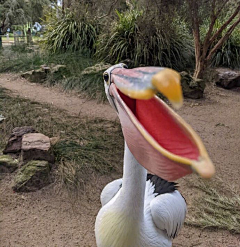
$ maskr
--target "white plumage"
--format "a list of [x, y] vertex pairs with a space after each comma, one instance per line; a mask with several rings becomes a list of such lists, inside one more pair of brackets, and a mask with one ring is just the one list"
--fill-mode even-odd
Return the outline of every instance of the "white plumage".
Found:
[[102, 192], [101, 196], [102, 208], [97, 216], [95, 228], [97, 244], [98, 247], [166, 247], [172, 246], [172, 239], [176, 236], [184, 222], [187, 210], [185, 200], [177, 190], [171, 193], [167, 193], [158, 195], [154, 192], [155, 186], [150, 180], [146, 181], [147, 173], [146, 169], [141, 166], [136, 160], [125, 144], [124, 167], [123, 179], [118, 179], [106, 185]]

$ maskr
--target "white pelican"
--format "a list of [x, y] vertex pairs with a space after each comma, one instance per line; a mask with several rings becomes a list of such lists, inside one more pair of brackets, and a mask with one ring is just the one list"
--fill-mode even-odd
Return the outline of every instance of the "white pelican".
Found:
[[[164, 179], [172, 181], [191, 173], [194, 169], [201, 177], [210, 178], [214, 173], [214, 167], [200, 139], [190, 126], [168, 106], [154, 94], [158, 91], [162, 92], [175, 107], [180, 107], [183, 101], [179, 74], [171, 69], [155, 67], [148, 67], [129, 69], [122, 63], [109, 68], [104, 74], [105, 89], [109, 102], [117, 112], [120, 120], [125, 140], [125, 144], [123, 178], [114, 181], [105, 186], [101, 195], [102, 207], [97, 216], [95, 226], [96, 243], [98, 247], [167, 247], [172, 246], [172, 240], [177, 234], [184, 221], [187, 210], [185, 200], [177, 190], [175, 182], [168, 182]], [[147, 170], [155, 175], [147, 175]]]

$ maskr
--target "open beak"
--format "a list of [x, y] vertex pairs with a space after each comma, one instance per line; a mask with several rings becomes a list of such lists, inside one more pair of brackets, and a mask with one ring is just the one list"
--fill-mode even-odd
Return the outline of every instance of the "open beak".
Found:
[[146, 168], [150, 172], [168, 180], [172, 181], [191, 173], [194, 171], [204, 178], [209, 178], [214, 175], [215, 169], [200, 138], [188, 124], [164, 102], [155, 95], [157, 92], [161, 92], [165, 96], [166, 96], [175, 108], [181, 107], [183, 103], [183, 99], [180, 81], [180, 75], [175, 71], [167, 68], [151, 67], [143, 67], [134, 69], [116, 68], [111, 71], [111, 78], [109, 92], [113, 100], [118, 112], [125, 140], [130, 150], [140, 164]]

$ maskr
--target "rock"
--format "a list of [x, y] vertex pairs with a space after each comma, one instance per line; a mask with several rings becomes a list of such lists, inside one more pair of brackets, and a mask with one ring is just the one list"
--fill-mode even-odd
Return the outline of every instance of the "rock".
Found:
[[216, 70], [218, 77], [215, 83], [216, 83], [216, 85], [220, 86], [226, 89], [230, 89], [234, 87], [240, 87], [240, 71], [235, 71], [230, 69], [224, 68], [218, 68]]
[[44, 71], [46, 73], [50, 73], [50, 67], [44, 64], [45, 65], [42, 65], [40, 66], [43, 72]]
[[22, 152], [22, 158], [24, 162], [32, 160], [43, 160], [47, 161], [51, 163], [54, 163], [54, 156], [50, 154], [49, 150], [51, 146], [50, 142], [50, 138], [40, 133], [28, 133], [30, 134], [25, 134], [22, 139], [22, 148], [21, 146]]
[[50, 166], [48, 162], [46, 161], [39, 161], [35, 160], [37, 161], [31, 161], [29, 162], [21, 168], [19, 170], [17, 173], [14, 181], [13, 190], [17, 192], [29, 192], [38, 190], [49, 184], [50, 184], [51, 180], [50, 179]]
[[204, 81], [199, 79], [200, 80], [195, 80], [186, 72], [184, 71], [180, 73], [181, 77], [181, 82], [183, 93], [183, 95], [187, 98], [196, 99], [203, 98], [204, 88], [205, 90], [205, 85]]
[[58, 137], [54, 137], [50, 138], [51, 147], [52, 146], [53, 146], [57, 144], [59, 142], [60, 138], [59, 135]]
[[54, 65], [48, 66], [44, 64], [45, 65], [41, 65], [39, 69], [26, 72], [21, 75], [22, 77], [31, 82], [40, 83], [44, 82], [47, 78], [48, 74], [52, 74], [55, 79], [59, 79], [63, 78], [67, 71], [66, 65]]
[[51, 67], [51, 73], [59, 73], [66, 72], [66, 65], [55, 65]]
[[51, 69], [51, 78], [52, 82], [55, 81], [61, 80], [61, 79], [65, 78], [68, 73], [67, 69], [65, 65], [52, 65], [50, 71]]
[[18, 168], [18, 161], [17, 159], [13, 159], [11, 156], [7, 155], [3, 155], [1, 156], [0, 157], [0, 173], [10, 173], [14, 171]]
[[24, 126], [22, 127], [17, 127], [13, 129], [12, 134], [11, 134], [7, 144], [4, 150], [3, 151], [4, 154], [20, 154], [22, 143], [22, 136], [27, 133], [35, 133], [36, 131], [33, 127], [29, 126]]
[[21, 76], [27, 80], [31, 82], [40, 83], [42, 83], [45, 79], [46, 81], [47, 75], [44, 70], [40, 68], [41, 69], [35, 70], [33, 70], [23, 73]]
[[50, 144], [50, 138], [44, 135], [45, 134], [37, 133], [27, 133], [29, 134], [25, 134], [22, 139], [22, 150], [38, 149], [47, 151], [49, 150], [51, 145]]

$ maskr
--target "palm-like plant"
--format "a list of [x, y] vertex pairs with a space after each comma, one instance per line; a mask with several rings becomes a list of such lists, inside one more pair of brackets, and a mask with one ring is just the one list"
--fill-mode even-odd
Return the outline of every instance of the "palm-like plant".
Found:
[[19, 24], [24, 23], [26, 23], [28, 19], [28, 15], [26, 13], [24, 6], [24, 0], [5, 0], [0, 2], [0, 22], [1, 24], [0, 29], [2, 29], [2, 33], [5, 33], [10, 26], [15, 22], [18, 22]]
[[239, 68], [240, 64], [240, 43], [236, 42], [237, 41], [233, 39], [235, 38], [231, 38], [227, 40], [223, 45], [214, 55], [212, 59], [212, 66], [217, 67], [221, 66], [226, 67], [233, 68]]
[[56, 16], [47, 15], [47, 29], [45, 33], [45, 38], [43, 43], [46, 49], [52, 52], [76, 51], [87, 52], [91, 54], [94, 52], [94, 46], [98, 31], [98, 27], [95, 23], [94, 20], [90, 21], [91, 20], [84, 16], [78, 21], [73, 12], [69, 12], [59, 18], [55, 15]]
[[193, 48], [192, 43], [186, 32], [186, 31], [174, 29], [172, 24], [168, 33], [161, 24], [153, 20], [153, 21], [145, 15], [143, 10], [131, 9], [126, 12], [122, 13], [117, 12], [118, 20], [114, 22], [109, 32], [101, 34], [98, 39], [96, 56], [100, 59], [113, 64], [126, 59], [130, 59], [133, 66], [144, 65], [154, 65], [171, 67], [177, 69], [181, 69], [186, 66], [188, 61], [193, 57]]

